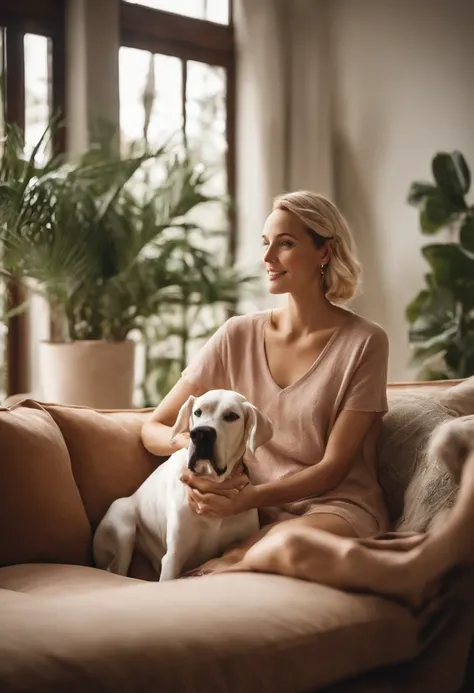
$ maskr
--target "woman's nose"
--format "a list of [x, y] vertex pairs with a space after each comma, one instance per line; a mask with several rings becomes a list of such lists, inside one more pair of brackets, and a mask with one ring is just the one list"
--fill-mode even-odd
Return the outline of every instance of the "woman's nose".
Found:
[[274, 249], [272, 245], [267, 245], [264, 252], [263, 257], [264, 262], [271, 262], [274, 257]]

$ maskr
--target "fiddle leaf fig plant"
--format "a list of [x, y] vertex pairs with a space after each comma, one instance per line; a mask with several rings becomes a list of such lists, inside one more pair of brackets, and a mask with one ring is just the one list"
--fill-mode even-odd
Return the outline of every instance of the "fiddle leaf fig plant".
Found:
[[425, 276], [425, 286], [406, 308], [406, 317], [409, 324], [409, 340], [413, 350], [413, 362], [421, 365], [419, 379], [435, 379], [464, 378], [474, 374], [474, 206], [466, 199], [471, 187], [471, 174], [468, 164], [460, 152], [438, 152], [431, 161], [433, 182], [414, 182], [409, 190], [408, 203], [418, 209], [421, 232], [430, 238], [441, 232], [445, 232], [443, 241], [429, 243], [422, 248], [422, 253], [430, 269]]

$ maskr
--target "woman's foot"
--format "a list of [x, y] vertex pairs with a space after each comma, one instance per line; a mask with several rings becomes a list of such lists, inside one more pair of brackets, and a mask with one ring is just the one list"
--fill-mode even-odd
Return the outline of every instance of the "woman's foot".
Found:
[[186, 573], [181, 577], [193, 577], [224, 572], [228, 571], [230, 569], [241, 560], [242, 556], [240, 553], [234, 552], [230, 552], [218, 558], [212, 559]]

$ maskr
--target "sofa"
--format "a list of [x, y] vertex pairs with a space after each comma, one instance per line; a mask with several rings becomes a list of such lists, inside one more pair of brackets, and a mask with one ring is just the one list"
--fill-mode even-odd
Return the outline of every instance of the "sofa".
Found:
[[[371, 594], [352, 593], [277, 575], [240, 573], [199, 576], [161, 583], [145, 558], [135, 553], [128, 578], [94, 569], [91, 552], [92, 534], [114, 498], [131, 494], [161, 461], [144, 450], [139, 432], [151, 410], [103, 411], [24, 399], [0, 408], [0, 692], [69, 693], [81, 692], [200, 693], [389, 693], [393, 691], [443, 693], [474, 690], [469, 654], [474, 634], [474, 616], [470, 572], [464, 570], [448, 610], [442, 614], [428, 607], [415, 612], [398, 602]], [[463, 384], [453, 382], [389, 384], [389, 412], [384, 418], [378, 453], [379, 475], [394, 525], [402, 509], [404, 489], [430, 436], [441, 419], [474, 412], [474, 378], [471, 391], [463, 391], [460, 404], [454, 395]]]

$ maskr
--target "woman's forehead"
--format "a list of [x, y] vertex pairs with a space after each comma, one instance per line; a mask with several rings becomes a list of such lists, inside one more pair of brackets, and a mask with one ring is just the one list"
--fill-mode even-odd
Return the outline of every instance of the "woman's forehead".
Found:
[[287, 233], [300, 238], [304, 233], [304, 225], [297, 216], [286, 210], [276, 209], [270, 214], [265, 223], [263, 231], [263, 235], [268, 236], [277, 236], [280, 234]]

